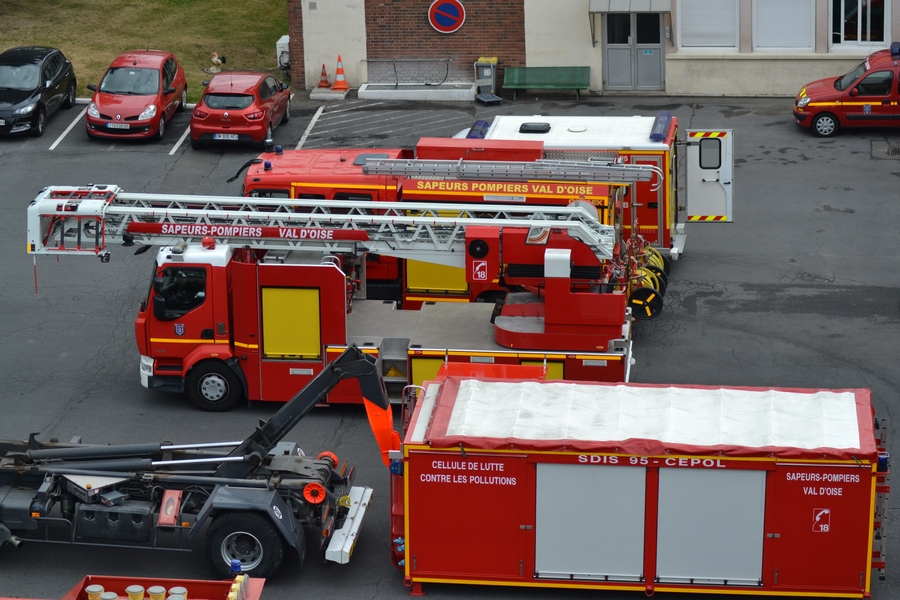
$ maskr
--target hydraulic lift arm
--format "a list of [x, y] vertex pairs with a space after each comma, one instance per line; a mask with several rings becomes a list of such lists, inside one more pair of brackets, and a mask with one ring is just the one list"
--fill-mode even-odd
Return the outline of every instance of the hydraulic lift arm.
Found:
[[382, 411], [389, 411], [389, 399], [375, 359], [359, 350], [355, 345], [350, 345], [340, 356], [330, 363], [272, 417], [258, 426], [256, 430], [229, 454], [230, 457], [243, 456], [244, 462], [223, 462], [216, 471], [216, 477], [235, 478], [245, 478], [254, 471], [267, 455], [306, 414], [344, 379], [357, 378], [368, 408], [370, 403]]

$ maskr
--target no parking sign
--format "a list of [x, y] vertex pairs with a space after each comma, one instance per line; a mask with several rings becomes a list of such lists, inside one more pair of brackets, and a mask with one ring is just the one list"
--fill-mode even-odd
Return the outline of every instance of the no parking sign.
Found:
[[428, 19], [433, 28], [439, 32], [447, 34], [455, 32], [461, 28], [465, 20], [465, 10], [462, 4], [459, 0], [435, 0], [431, 5], [428, 12]]

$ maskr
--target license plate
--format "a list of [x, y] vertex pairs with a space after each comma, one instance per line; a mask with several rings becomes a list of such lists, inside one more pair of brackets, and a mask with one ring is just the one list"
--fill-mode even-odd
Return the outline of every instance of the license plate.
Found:
[[5, 126], [6, 124], [4, 119], [0, 119], [0, 126]]
[[238, 134], [221, 133], [217, 133], [212, 137], [216, 140], [226, 140], [237, 141], [238, 139]]
[[112, 129], [130, 129], [130, 124], [124, 123], [123, 123], [110, 122], [106, 124], [106, 127]]

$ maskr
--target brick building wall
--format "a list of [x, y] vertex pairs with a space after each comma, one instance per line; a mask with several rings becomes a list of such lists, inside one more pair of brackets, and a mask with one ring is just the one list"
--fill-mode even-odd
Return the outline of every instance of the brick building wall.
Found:
[[[499, 58], [498, 83], [502, 81], [504, 66], [525, 66], [524, 0], [462, 0], [467, 15], [461, 29], [451, 34], [444, 34], [435, 30], [428, 21], [428, 11], [432, 0], [365, 0], [366, 21], [367, 81], [383, 83], [404, 82], [438, 83], [445, 79], [449, 82], [474, 81], [474, 62], [481, 56], [495, 56]], [[300, 0], [289, 0], [289, 4], [300, 4]]]
[[290, 62], [290, 75], [292, 83], [296, 89], [303, 89], [305, 80], [305, 65], [304, 54], [302, 0], [287, 0], [288, 14], [288, 26]]

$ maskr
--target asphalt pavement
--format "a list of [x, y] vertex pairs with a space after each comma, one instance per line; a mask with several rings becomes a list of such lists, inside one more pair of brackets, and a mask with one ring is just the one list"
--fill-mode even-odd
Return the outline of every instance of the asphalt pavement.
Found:
[[[734, 224], [689, 224], [684, 256], [674, 263], [660, 318], [636, 324], [633, 382], [817, 388], [871, 388], [879, 416], [888, 420], [890, 434], [896, 433], [900, 411], [900, 371], [896, 366], [900, 333], [900, 194], [900, 158], [887, 150], [900, 147], [900, 130], [846, 131], [836, 139], [819, 139], [792, 124], [790, 99], [630, 97], [599, 96], [580, 100], [528, 98], [496, 105], [345, 100], [328, 104], [294, 100], [291, 122], [275, 130], [275, 142], [289, 148], [412, 146], [424, 136], [449, 136], [479, 120], [502, 114], [652, 115], [667, 109], [679, 118], [680, 127], [733, 128], [735, 137]], [[86, 443], [199, 442], [241, 439], [278, 407], [262, 403], [221, 414], [197, 412], [184, 397], [146, 391], [140, 384], [132, 321], [149, 285], [154, 253], [136, 256], [127, 248], [115, 248], [108, 264], [91, 257], [31, 257], [24, 252], [26, 206], [45, 185], [116, 184], [129, 191], [239, 195], [240, 184], [225, 181], [260, 151], [249, 146], [190, 149], [185, 138], [190, 112], [175, 116], [162, 142], [89, 141], [84, 130], [83, 105], [53, 115], [42, 138], [0, 138], [0, 354], [0, 438], [26, 439], [31, 432], [65, 441], [79, 434]], [[265, 600], [403, 598], [408, 592], [388, 556], [388, 477], [360, 406], [316, 409], [287, 437], [311, 453], [329, 449], [357, 465], [357, 483], [374, 487], [376, 497], [350, 565], [328, 565], [312, 550], [302, 570], [288, 557], [281, 572], [266, 583]], [[23, 543], [21, 548], [0, 547], [0, 596], [59, 598], [85, 574], [210, 578], [202, 554]], [[636, 598], [633, 593], [425, 585], [431, 598], [526, 598], [536, 600], [568, 598]], [[898, 504], [888, 512], [888, 579], [874, 582], [874, 599], [900, 598], [900, 577], [891, 557], [899, 556]], [[495, 543], [478, 537], [478, 525], [503, 507], [472, 506], [472, 544]]]

